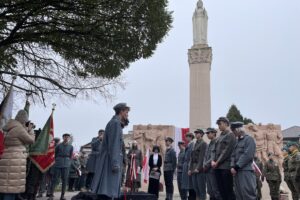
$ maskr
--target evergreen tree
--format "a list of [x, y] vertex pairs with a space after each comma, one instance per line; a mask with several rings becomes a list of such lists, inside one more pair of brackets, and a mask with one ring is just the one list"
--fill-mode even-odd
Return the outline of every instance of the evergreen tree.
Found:
[[244, 122], [245, 125], [251, 123], [255, 124], [254, 123], [251, 119], [245, 117], [245, 119], [242, 115], [236, 105], [233, 104], [229, 109], [228, 113], [227, 114], [227, 118], [228, 118], [230, 122], [241, 121], [239, 122]]

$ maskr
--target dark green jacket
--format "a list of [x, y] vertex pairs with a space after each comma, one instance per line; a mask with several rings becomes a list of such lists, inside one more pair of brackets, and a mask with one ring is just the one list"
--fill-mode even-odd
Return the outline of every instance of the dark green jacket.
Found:
[[73, 153], [73, 146], [69, 144], [68, 144], [61, 143], [57, 145], [55, 149], [55, 167], [58, 168], [69, 168], [71, 164], [71, 161]]

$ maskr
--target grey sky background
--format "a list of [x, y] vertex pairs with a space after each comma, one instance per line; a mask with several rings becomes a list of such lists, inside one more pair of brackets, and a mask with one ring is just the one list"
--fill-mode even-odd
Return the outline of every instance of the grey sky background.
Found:
[[[213, 58], [211, 74], [212, 112], [212, 127], [218, 117], [226, 114], [231, 104], [235, 103], [244, 116], [250, 118], [256, 123], [272, 123], [281, 124], [284, 129], [294, 125], [300, 125], [299, 89], [300, 83], [299, 75], [300, 51], [300, 1], [294, 0], [287, 1], [271, 0], [252, 0], [240, 1], [236, 0], [216, 1], [205, 0], [204, 4], [207, 10], [209, 18], [208, 29], [208, 41], [213, 50]], [[163, 42], [158, 47], [153, 57], [133, 63], [124, 75], [128, 83], [125, 90], [119, 90], [114, 101], [108, 102], [99, 97], [97, 103], [79, 100], [66, 105], [57, 101], [58, 105], [54, 115], [55, 136], [60, 136], [67, 131], [74, 135], [77, 147], [88, 142], [96, 135], [98, 130], [104, 127], [113, 115], [112, 106], [119, 102], [127, 102], [132, 108], [130, 115], [130, 126], [123, 131], [127, 133], [134, 124], [159, 124], [174, 125], [178, 127], [189, 127], [189, 66], [187, 60], [187, 51], [192, 45], [192, 17], [197, 0], [170, 0], [169, 9], [174, 11], [174, 18], [173, 27]], [[30, 117], [37, 125], [42, 127], [46, 121], [51, 111], [51, 100], [48, 107], [44, 108], [39, 105], [31, 107]]]

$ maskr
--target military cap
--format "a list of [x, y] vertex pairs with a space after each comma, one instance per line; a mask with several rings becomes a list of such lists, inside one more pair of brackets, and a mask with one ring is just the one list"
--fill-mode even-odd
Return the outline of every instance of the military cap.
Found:
[[172, 144], [174, 140], [170, 137], [167, 137], [166, 136], [165, 141], [170, 141]]
[[186, 134], [185, 137], [189, 137], [194, 138], [194, 134], [190, 132]]
[[118, 103], [118, 104], [113, 107], [113, 109], [116, 111], [114, 112], [118, 112], [125, 109], [130, 109], [129, 105], [128, 107], [126, 103]]
[[282, 149], [282, 151], [284, 151], [288, 152], [289, 151], [287, 146], [284, 146]]
[[216, 124], [219, 124], [221, 121], [227, 123], [229, 126], [230, 123], [228, 119], [229, 118], [224, 117], [220, 117], [216, 122]]
[[69, 136], [69, 137], [72, 136], [68, 133], [64, 133], [62, 136], [62, 137]]
[[196, 134], [199, 133], [203, 135], [204, 133], [205, 135], [205, 131], [202, 129], [197, 129], [193, 132]]
[[217, 133], [217, 130], [213, 128], [207, 128], [206, 132], [205, 133], [207, 134], [212, 132], [213, 133]]
[[185, 145], [185, 142], [184, 141], [180, 141], [179, 140], [178, 145]]
[[289, 148], [289, 147], [294, 146], [299, 147], [299, 144], [297, 142], [293, 142], [292, 141], [288, 142], [286, 146]]
[[243, 127], [244, 123], [239, 121], [235, 122], [233, 122], [230, 124], [230, 128], [233, 130], [234, 129]]

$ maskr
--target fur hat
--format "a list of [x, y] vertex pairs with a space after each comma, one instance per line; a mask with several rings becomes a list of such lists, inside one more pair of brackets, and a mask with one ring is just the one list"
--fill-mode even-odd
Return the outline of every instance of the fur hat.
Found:
[[24, 123], [28, 122], [28, 113], [24, 110], [19, 110], [15, 118], [15, 120], [20, 122], [22, 124], [26, 124]]

